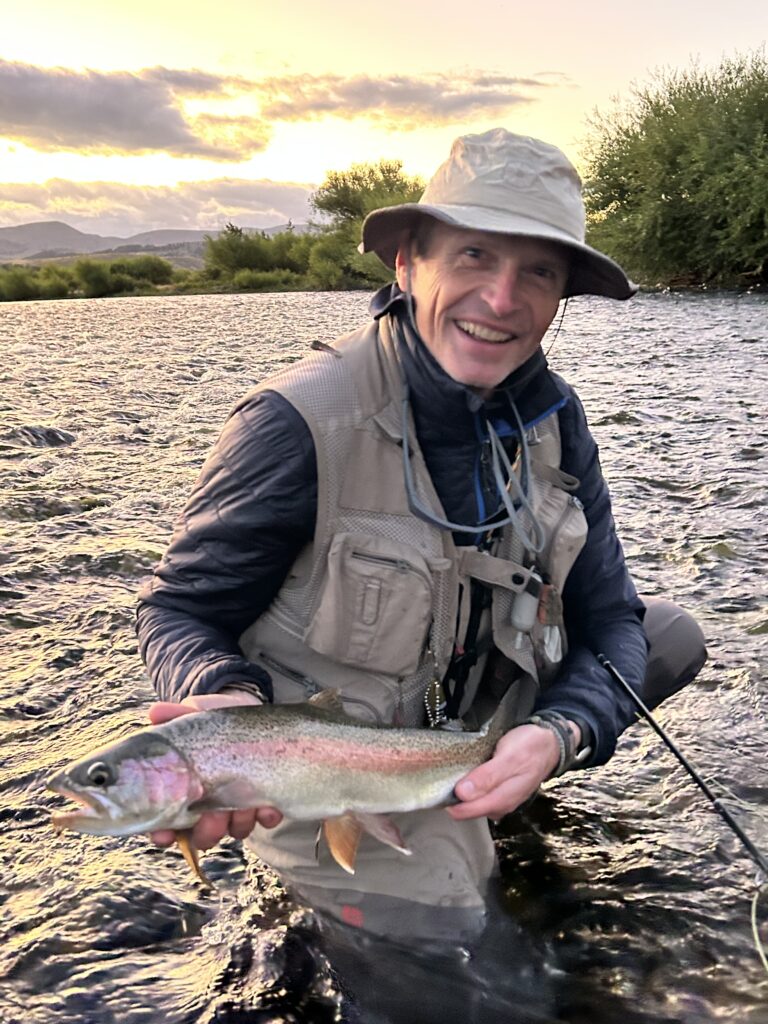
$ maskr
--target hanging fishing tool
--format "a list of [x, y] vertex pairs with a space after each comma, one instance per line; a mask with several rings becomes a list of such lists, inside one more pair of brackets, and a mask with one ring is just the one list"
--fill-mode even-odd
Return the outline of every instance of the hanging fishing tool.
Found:
[[762, 879], [758, 876], [758, 888], [752, 903], [752, 928], [757, 950], [764, 967], [768, 972], [768, 960], [762, 945], [757, 927], [756, 914], [757, 901], [768, 880], [768, 862], [760, 852], [721, 800], [716, 796], [697, 770], [692, 765], [653, 716], [649, 709], [623, 676], [603, 654], [597, 654], [597, 659], [600, 664], [623, 689], [630, 698], [635, 706], [708, 799], [714, 808], [740, 841], [762, 873]]

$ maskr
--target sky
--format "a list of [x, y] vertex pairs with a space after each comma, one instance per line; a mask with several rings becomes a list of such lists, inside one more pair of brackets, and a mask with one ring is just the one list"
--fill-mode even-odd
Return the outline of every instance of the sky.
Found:
[[171, 0], [28, 0], [22, 3], [4, 0], [0, 33], [0, 226], [60, 219], [81, 230], [119, 236], [160, 228], [219, 229], [229, 220], [243, 226], [264, 227], [309, 219], [308, 197], [330, 171], [384, 158], [402, 160], [405, 172], [427, 178], [447, 156], [453, 138], [499, 125], [558, 144], [580, 167], [591, 114], [630, 100], [633, 84], [646, 85], [657, 70], [716, 66], [722, 58], [765, 48], [768, 31], [767, 0], [742, 0], [735, 6], [709, 0], [647, 0], [643, 5], [571, 0], [391, 0], [387, 5], [337, 0], [218, 0], [214, 3]]

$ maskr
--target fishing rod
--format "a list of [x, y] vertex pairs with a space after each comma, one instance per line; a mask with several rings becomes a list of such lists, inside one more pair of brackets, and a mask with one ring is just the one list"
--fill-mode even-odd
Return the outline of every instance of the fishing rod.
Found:
[[674, 743], [665, 731], [654, 718], [650, 710], [622, 675], [603, 654], [597, 654], [597, 661], [625, 691], [637, 708], [710, 802], [714, 808], [737, 837], [763, 873], [768, 879], [768, 863], [729, 811], [715, 795], [705, 781]]

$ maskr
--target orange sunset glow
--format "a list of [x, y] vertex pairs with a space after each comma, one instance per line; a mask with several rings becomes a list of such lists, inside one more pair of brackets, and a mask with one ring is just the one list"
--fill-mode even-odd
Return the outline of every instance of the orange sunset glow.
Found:
[[307, 197], [329, 170], [383, 158], [402, 159], [406, 172], [428, 176], [444, 157], [454, 136], [499, 124], [555, 142], [578, 164], [590, 113], [609, 106], [612, 96], [629, 96], [633, 81], [646, 81], [655, 68], [717, 62], [724, 53], [756, 47], [766, 36], [768, 17], [763, 0], [744, 0], [737, 18], [727, 5], [652, 2], [633, 9], [594, 1], [579, 5], [556, 0], [545, 6], [480, 0], [469, 9], [450, 0], [394, 1], [382, 9], [339, 0], [323, 6], [301, 0], [281, 4], [224, 0], [214, 5], [137, 2], [107, 6], [91, 0], [38, 0], [6, 11], [0, 48], [0, 226], [57, 218], [83, 230], [122, 234], [162, 227], [212, 229], [231, 219], [257, 227], [308, 219]]

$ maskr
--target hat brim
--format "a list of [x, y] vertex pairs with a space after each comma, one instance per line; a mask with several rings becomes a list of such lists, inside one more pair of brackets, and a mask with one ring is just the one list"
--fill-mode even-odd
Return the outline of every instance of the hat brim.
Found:
[[457, 227], [554, 241], [567, 247], [574, 255], [568, 282], [564, 297], [585, 294], [599, 295], [622, 300], [632, 297], [639, 290], [615, 261], [566, 233], [534, 219], [485, 207], [452, 205], [437, 206], [428, 204], [412, 203], [378, 209], [368, 215], [363, 224], [360, 252], [375, 252], [385, 265], [394, 269], [397, 250], [421, 217], [427, 216]]

